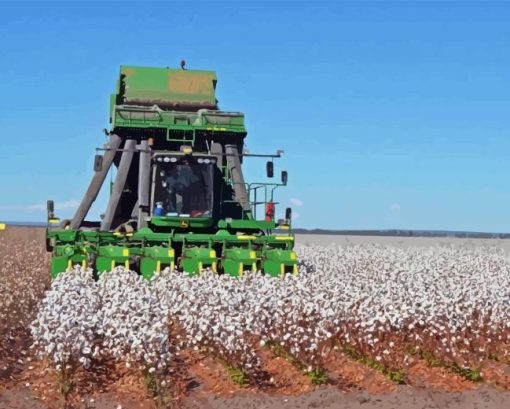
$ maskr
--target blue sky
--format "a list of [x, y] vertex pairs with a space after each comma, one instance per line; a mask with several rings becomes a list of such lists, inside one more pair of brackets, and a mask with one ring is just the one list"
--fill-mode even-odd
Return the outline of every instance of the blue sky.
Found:
[[[184, 57], [188, 68], [217, 70], [218, 96], [221, 109], [245, 111], [249, 132], [247, 144], [250, 151], [267, 153], [283, 148], [286, 155], [275, 168], [289, 170], [289, 187], [279, 192], [280, 210], [292, 203], [298, 227], [365, 229], [390, 228], [510, 231], [510, 18], [510, 2], [471, 1], [341, 2], [312, 2], [246, 3], [242, 2], [92, 3], [0, 3], [0, 220], [43, 221], [45, 199], [54, 198], [60, 217], [71, 216], [92, 175], [93, 150], [105, 141], [101, 130], [108, 126], [108, 95], [112, 92], [120, 65], [177, 66]], [[264, 161], [250, 159], [246, 176], [251, 180], [264, 180]], [[107, 198], [101, 194], [90, 216], [101, 214]]]

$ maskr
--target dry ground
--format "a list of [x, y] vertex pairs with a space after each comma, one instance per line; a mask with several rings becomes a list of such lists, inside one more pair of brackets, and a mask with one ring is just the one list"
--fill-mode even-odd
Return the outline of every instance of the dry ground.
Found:
[[[510, 408], [510, 371], [507, 366], [495, 364], [485, 370], [489, 380], [481, 384], [472, 383], [441, 368], [428, 368], [419, 359], [412, 365], [407, 386], [397, 385], [381, 374], [339, 353], [333, 354], [326, 366], [330, 380], [326, 386], [316, 387], [301, 373], [284, 359], [275, 356], [265, 349], [260, 351], [268, 378], [262, 385], [241, 388], [228, 379], [223, 366], [209, 357], [191, 351], [181, 357], [179, 381], [179, 399], [169, 403], [174, 407], [191, 408], [414, 408]], [[54, 373], [46, 362], [35, 360], [29, 348], [31, 341], [28, 326], [37, 308], [37, 304], [49, 284], [48, 265], [49, 260], [44, 250], [44, 230], [36, 228], [9, 227], [0, 233], [0, 408], [57, 408], [63, 405]], [[155, 402], [149, 397], [138, 373], [110, 362], [95, 364], [90, 371], [83, 371], [78, 374], [72, 402], [76, 408], [155, 408]], [[453, 239], [302, 235], [298, 237], [298, 243], [327, 245], [333, 242], [346, 245], [351, 244], [376, 243], [398, 246], [423, 245], [497, 246], [510, 250], [510, 241]]]

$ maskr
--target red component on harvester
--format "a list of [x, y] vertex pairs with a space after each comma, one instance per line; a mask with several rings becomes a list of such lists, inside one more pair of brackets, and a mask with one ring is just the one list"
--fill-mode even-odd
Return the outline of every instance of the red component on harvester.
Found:
[[266, 221], [270, 221], [274, 220], [275, 210], [275, 204], [272, 202], [268, 202], [266, 203], [265, 214], [265, 219]]

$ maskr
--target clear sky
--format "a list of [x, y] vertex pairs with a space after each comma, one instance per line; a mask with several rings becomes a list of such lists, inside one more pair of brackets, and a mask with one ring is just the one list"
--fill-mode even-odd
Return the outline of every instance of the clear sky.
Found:
[[[94, 149], [104, 143], [103, 128], [108, 127], [108, 98], [114, 87], [120, 65], [178, 66], [183, 57], [188, 68], [217, 70], [220, 108], [244, 111], [247, 119], [249, 151], [267, 153], [283, 148], [286, 156], [275, 167], [289, 170], [289, 187], [279, 192], [280, 210], [292, 203], [298, 227], [373, 229], [384, 228], [510, 231], [510, 2], [481, 1], [413, 1], [301, 2], [297, 3], [193, 2], [155, 3], [10, 3], [0, 2], [0, 220], [44, 221], [44, 201], [54, 198], [60, 217], [70, 217], [91, 179]], [[251, 158], [246, 172], [250, 180], [264, 180], [264, 161]], [[104, 211], [106, 196], [101, 194], [92, 213], [93, 217]]]

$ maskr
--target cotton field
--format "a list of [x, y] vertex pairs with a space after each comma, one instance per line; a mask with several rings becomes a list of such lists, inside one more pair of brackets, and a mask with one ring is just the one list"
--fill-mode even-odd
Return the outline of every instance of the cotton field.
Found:
[[48, 263], [49, 257], [41, 245], [43, 238], [36, 235], [23, 232], [15, 232], [3, 231], [0, 237], [0, 378], [11, 373], [15, 364], [25, 361], [30, 343], [30, 335], [29, 326], [36, 315], [38, 305], [46, 289], [50, 284], [50, 278], [48, 274]]
[[305, 246], [298, 250], [300, 262], [299, 273], [279, 279], [248, 272], [241, 278], [219, 276], [205, 270], [200, 277], [189, 277], [182, 273], [166, 271], [148, 282], [135, 273], [118, 268], [94, 281], [90, 272], [76, 268], [53, 281], [31, 326], [35, 349], [38, 355], [50, 359], [56, 369], [87, 367], [97, 358], [115, 360], [153, 375], [165, 383], [167, 370], [186, 350], [203, 352], [250, 379], [255, 379], [262, 370], [262, 348], [281, 354], [295, 363], [305, 372], [315, 374], [321, 371], [331, 354], [346, 353], [384, 371], [401, 373], [404, 382], [410, 357], [436, 362], [461, 373], [482, 375], [480, 368], [488, 360], [508, 364], [510, 356], [510, 259], [505, 251], [495, 248], [465, 249], [442, 247], [400, 249], [375, 245], [328, 247]]

